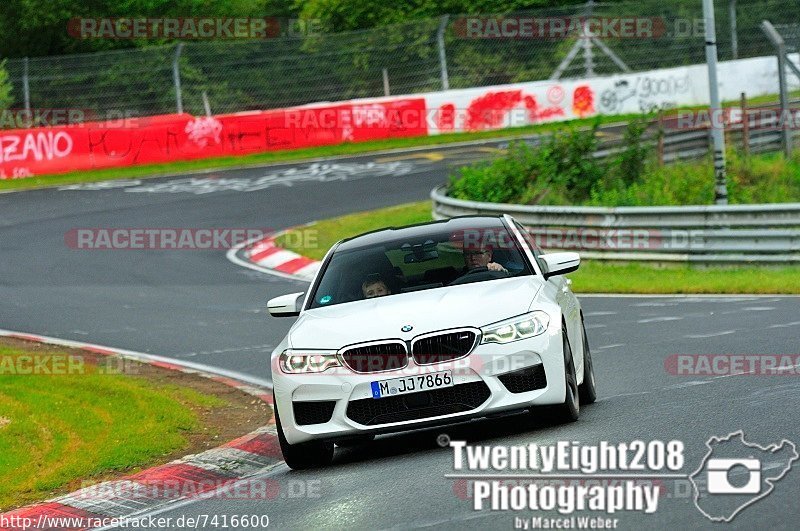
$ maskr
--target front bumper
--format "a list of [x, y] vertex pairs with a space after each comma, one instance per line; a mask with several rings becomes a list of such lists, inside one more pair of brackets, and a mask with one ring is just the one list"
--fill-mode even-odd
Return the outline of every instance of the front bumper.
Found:
[[[426, 426], [446, 424], [532, 406], [563, 403], [565, 399], [564, 360], [560, 328], [550, 328], [544, 333], [535, 337], [506, 344], [480, 344], [465, 358], [441, 364], [418, 366], [413, 359], [405, 369], [370, 374], [356, 374], [343, 367], [333, 368], [322, 373], [293, 375], [281, 372], [273, 362], [273, 378], [275, 398], [284, 434], [290, 445], [316, 439], [343, 439], [356, 436], [409, 430]], [[361, 412], [373, 402], [404, 400], [416, 394], [378, 399], [372, 398], [371, 382], [412, 375], [426, 374], [444, 370], [452, 370], [454, 387], [444, 389], [459, 390], [459, 402], [469, 406], [454, 408], [426, 408], [421, 418], [411, 418], [419, 415], [388, 415], [376, 417]], [[509, 379], [501, 376], [541, 365], [546, 376], [546, 383], [543, 387], [529, 391], [511, 392], [507, 386]], [[309, 424], [307, 418], [296, 418], [294, 402], [302, 404], [305, 411], [327, 408], [323, 416], [330, 414], [329, 421]], [[445, 394], [432, 398], [447, 401]], [[351, 407], [348, 415], [348, 407], [353, 402], [361, 407]], [[410, 398], [407, 403], [414, 404], [416, 399]]]

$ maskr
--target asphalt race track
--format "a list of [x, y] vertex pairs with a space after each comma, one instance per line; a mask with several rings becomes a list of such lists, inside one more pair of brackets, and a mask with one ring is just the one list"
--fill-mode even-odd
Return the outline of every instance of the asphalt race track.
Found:
[[[62, 190], [52, 189], [0, 195], [0, 327], [158, 354], [269, 379], [268, 354], [292, 323], [267, 317], [263, 306], [269, 297], [305, 289], [305, 284], [237, 267], [226, 259], [224, 251], [77, 250], [65, 244], [65, 234], [75, 228], [146, 227], [215, 228], [283, 228], [344, 213], [425, 199], [431, 188], [445, 180], [448, 166], [487, 154], [480, 148], [449, 151], [440, 150], [393, 157], [386, 155], [341, 159], [320, 165], [303, 164], [168, 178]], [[583, 304], [599, 389], [598, 403], [582, 409], [579, 422], [555, 427], [529, 416], [515, 416], [379, 438], [372, 446], [339, 449], [333, 466], [323, 470], [293, 473], [283, 464], [262, 475], [281, 486], [276, 499], [230, 499], [224, 496], [178, 503], [159, 516], [267, 514], [273, 527], [386, 528], [398, 527], [510, 528], [517, 517], [531, 517], [531, 512], [473, 511], [466, 481], [444, 477], [452, 472], [452, 450], [437, 445], [439, 434], [483, 444], [511, 444], [682, 439], [686, 448], [685, 474], [691, 474], [704, 458], [706, 440], [742, 429], [748, 441], [765, 445], [786, 439], [800, 443], [800, 387], [792, 369], [776, 375], [672, 375], [664, 363], [672, 354], [800, 354], [800, 297], [584, 297]], [[800, 495], [800, 471], [792, 468], [769, 495], [737, 515], [730, 527], [796, 529], [797, 500]], [[620, 528], [710, 527], [681, 481], [665, 480], [667, 492], [654, 515], [616, 513]]]

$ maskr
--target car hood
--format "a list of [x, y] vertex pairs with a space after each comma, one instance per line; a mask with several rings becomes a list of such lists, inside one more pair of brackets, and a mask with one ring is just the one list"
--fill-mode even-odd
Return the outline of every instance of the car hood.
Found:
[[[401, 294], [341, 304], [325, 308], [317, 308], [303, 312], [289, 333], [289, 343], [294, 348], [337, 349], [349, 344], [391, 338], [409, 339], [423, 333], [464, 326], [479, 327], [527, 312], [541, 285], [541, 281], [532, 275], [517, 278], [489, 281]], [[400, 328], [410, 324], [414, 329], [404, 334]]]

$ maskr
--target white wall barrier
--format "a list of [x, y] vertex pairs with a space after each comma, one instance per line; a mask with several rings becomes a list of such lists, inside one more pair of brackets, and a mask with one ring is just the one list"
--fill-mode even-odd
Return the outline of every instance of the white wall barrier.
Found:
[[[424, 94], [428, 116], [428, 134], [496, 129], [603, 115], [612, 115], [648, 112], [676, 107], [708, 104], [708, 78], [706, 64], [577, 80], [539, 81], [487, 87], [453, 90]], [[778, 93], [777, 60], [773, 55], [719, 63], [720, 94], [723, 100], [738, 100], [742, 91], [751, 97]], [[791, 89], [800, 88], [800, 82], [790, 75]], [[793, 60], [797, 61], [799, 54], [794, 54]]]

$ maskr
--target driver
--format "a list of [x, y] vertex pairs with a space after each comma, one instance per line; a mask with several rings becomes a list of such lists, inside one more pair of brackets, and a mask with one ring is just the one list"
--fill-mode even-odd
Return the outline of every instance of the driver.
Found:
[[492, 249], [482, 246], [478, 248], [464, 248], [463, 255], [465, 266], [464, 273], [478, 268], [485, 267], [490, 271], [507, 272], [507, 269], [500, 264], [492, 261]]

